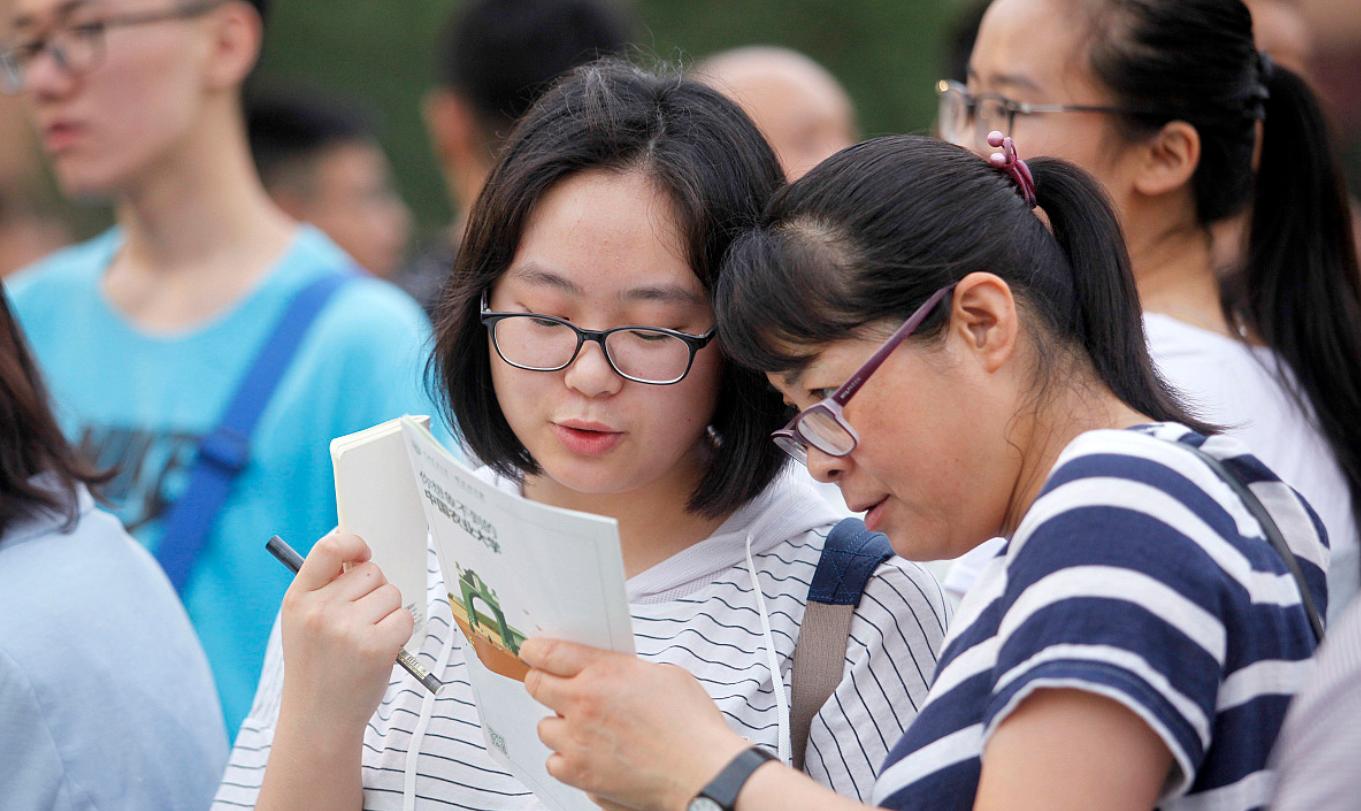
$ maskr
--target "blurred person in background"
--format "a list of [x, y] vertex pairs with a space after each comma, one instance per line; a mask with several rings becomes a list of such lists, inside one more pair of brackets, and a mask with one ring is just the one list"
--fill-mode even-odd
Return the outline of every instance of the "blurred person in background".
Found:
[[300, 226], [271, 203], [250, 162], [239, 88], [256, 62], [263, 34], [264, 0], [105, 0], [96, 4], [61, 0], [14, 0], [0, 39], [0, 77], [8, 90], [22, 92], [59, 184], [71, 198], [112, 201], [118, 226], [93, 240], [54, 255], [6, 280], [14, 306], [52, 391], [64, 431], [97, 466], [120, 471], [104, 490], [125, 526], [152, 549], [183, 599], [213, 668], [229, 731], [248, 710], [272, 623], [290, 576], [260, 548], [273, 532], [296, 542], [316, 537], [337, 522], [328, 440], [404, 413], [434, 413], [419, 379], [429, 324], [417, 305], [399, 291], [355, 271], [351, 260], [316, 228]]
[[262, 181], [274, 202], [293, 219], [315, 225], [364, 268], [380, 277], [392, 277], [404, 259], [411, 226], [411, 212], [393, 187], [390, 163], [377, 138], [376, 127], [358, 106], [341, 99], [313, 93], [274, 91], [248, 94], [246, 109], [250, 148]]
[[[71, 239], [66, 224], [49, 210], [46, 190], [38, 170], [40, 157], [33, 142], [32, 131], [17, 100], [0, 94], [0, 278], [69, 243]], [[6, 7], [0, 2], [0, 13]]]
[[429, 138], [443, 174], [456, 219], [436, 243], [423, 249], [393, 280], [430, 312], [453, 266], [456, 247], [462, 238], [467, 216], [497, 158], [500, 147], [520, 117], [556, 79], [574, 67], [600, 57], [620, 54], [633, 42], [634, 20], [615, 0], [471, 0], [450, 17], [437, 42], [435, 71], [436, 85], [425, 97], [423, 115]]
[[738, 103], [757, 125], [778, 156], [789, 182], [796, 180], [825, 158], [853, 144], [857, 139], [854, 111], [849, 95], [830, 72], [806, 55], [786, 48], [767, 46], [747, 46], [717, 53], [698, 63], [692, 71], [694, 77], [720, 91]]
[[[1361, 579], [1357, 516], [1361, 511], [1361, 320], [1361, 285], [1346, 198], [1318, 102], [1302, 78], [1258, 52], [1249, 9], [1239, 0], [995, 0], [984, 18], [969, 69], [968, 87], [941, 83], [941, 129], [955, 142], [985, 153], [984, 135], [994, 129], [1014, 136], [1034, 154], [1068, 158], [1098, 177], [1117, 206], [1129, 246], [1152, 353], [1162, 375], [1185, 395], [1197, 415], [1225, 427], [1314, 505], [1330, 539], [1329, 610], [1334, 618], [1357, 592]], [[1240, 263], [1226, 276], [1214, 266], [1212, 227], [1251, 209]]]
[[88, 488], [107, 480], [69, 447], [51, 411], [40, 375], [12, 316], [5, 295], [0, 291], [0, 719], [0, 794], [6, 808], [58, 810], [96, 808], [181, 809], [206, 807], [226, 760], [225, 734], [209, 668], [186, 615], [164, 575], [114, 517], [96, 508]]

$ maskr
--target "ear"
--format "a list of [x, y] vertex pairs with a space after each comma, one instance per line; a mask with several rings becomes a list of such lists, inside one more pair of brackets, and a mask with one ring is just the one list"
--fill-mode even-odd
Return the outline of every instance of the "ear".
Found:
[[206, 24], [210, 26], [210, 61], [206, 79], [214, 89], [231, 89], [239, 87], [250, 73], [259, 59], [263, 43], [263, 23], [257, 11], [246, 2], [226, 3], [214, 10]]
[[1020, 325], [1015, 301], [1007, 283], [996, 275], [986, 272], [974, 272], [964, 277], [956, 286], [951, 298], [949, 336], [952, 344], [975, 361], [984, 372], [990, 374], [1002, 369], [1016, 354]]
[[444, 167], [471, 160], [475, 155], [479, 138], [476, 118], [469, 104], [455, 92], [444, 88], [436, 88], [427, 92], [422, 101], [422, 114], [433, 149]]
[[1134, 189], [1147, 197], [1156, 197], [1182, 188], [1188, 185], [1198, 165], [1201, 148], [1200, 137], [1195, 127], [1184, 121], [1168, 122], [1151, 138], [1146, 141], [1140, 150], [1133, 180]]

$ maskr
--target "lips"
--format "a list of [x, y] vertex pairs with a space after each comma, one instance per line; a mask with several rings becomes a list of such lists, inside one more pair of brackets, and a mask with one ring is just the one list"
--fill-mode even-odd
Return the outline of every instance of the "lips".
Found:
[[85, 128], [75, 123], [58, 121], [47, 125], [43, 129], [43, 145], [49, 153], [57, 154], [71, 148], [85, 134]]
[[877, 501], [868, 503], [856, 510], [865, 512], [864, 522], [867, 529], [871, 531], [877, 531], [882, 520], [888, 500], [887, 495]]
[[553, 432], [566, 450], [578, 456], [591, 457], [603, 456], [616, 447], [625, 434], [604, 424], [590, 421], [572, 420], [552, 422]]

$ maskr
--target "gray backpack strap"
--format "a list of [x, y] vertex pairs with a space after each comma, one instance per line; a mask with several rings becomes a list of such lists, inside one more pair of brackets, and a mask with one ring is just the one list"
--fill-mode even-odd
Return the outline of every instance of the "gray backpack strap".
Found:
[[833, 693], [843, 677], [851, 619], [870, 577], [882, 562], [894, 553], [885, 535], [868, 531], [860, 519], [847, 518], [836, 525], [828, 535], [810, 589], [794, 652], [791, 681], [790, 734], [793, 766], [802, 771], [813, 719]]

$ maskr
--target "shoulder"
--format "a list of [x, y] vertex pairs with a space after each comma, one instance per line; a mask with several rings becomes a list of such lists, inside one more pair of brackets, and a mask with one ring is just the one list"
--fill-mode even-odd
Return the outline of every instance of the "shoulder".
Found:
[[[1133, 520], [1139, 515], [1165, 524], [1174, 517], [1165, 510], [1175, 507], [1177, 517], [1188, 511], [1201, 521], [1213, 522], [1222, 533], [1239, 529], [1235, 521], [1225, 522], [1239, 505], [1233, 493], [1197, 455], [1195, 450], [1205, 443], [1205, 438], [1178, 425], [1166, 423], [1132, 429], [1091, 431], [1078, 436], [1065, 448], [1051, 471], [1042, 490], [1015, 533], [1014, 551], [1019, 550], [1042, 526], [1080, 510], [1085, 519]], [[1221, 452], [1247, 458], [1246, 451], [1231, 440], [1220, 438]]]
[[84, 292], [96, 290], [99, 277], [121, 240], [119, 232], [113, 229], [90, 240], [58, 251], [15, 273], [4, 281], [5, 288], [20, 311], [60, 304], [71, 296]]
[[304, 226], [284, 263], [298, 269], [305, 268], [307, 272], [299, 273], [300, 284], [328, 275], [347, 274], [347, 278], [318, 317], [317, 331], [327, 333], [328, 339], [339, 339], [361, 344], [393, 338], [408, 340], [414, 335], [422, 339], [429, 333], [429, 321], [417, 303], [394, 285], [364, 272], [336, 245], [314, 228]]

